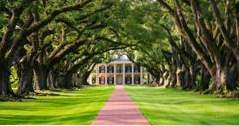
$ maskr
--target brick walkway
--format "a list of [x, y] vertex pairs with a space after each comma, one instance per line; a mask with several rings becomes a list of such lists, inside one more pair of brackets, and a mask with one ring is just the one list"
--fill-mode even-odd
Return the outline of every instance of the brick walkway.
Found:
[[137, 106], [130, 98], [125, 91], [123, 86], [116, 86], [116, 88], [112, 95], [107, 102], [104, 107], [98, 114], [98, 115], [94, 121], [93, 121], [92, 125], [149, 125], [149, 123], [148, 122], [140, 112]]

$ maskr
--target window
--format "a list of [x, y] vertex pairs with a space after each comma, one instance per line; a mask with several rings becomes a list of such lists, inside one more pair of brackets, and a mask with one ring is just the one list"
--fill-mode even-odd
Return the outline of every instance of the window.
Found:
[[114, 67], [112, 66], [108, 66], [107, 68], [107, 72], [110, 73], [114, 73]]
[[132, 82], [132, 78], [130, 77], [126, 77], [125, 80], [126, 85], [127, 84], [131, 84]]
[[140, 72], [140, 66], [135, 66], [134, 68], [134, 72]]
[[125, 69], [126, 73], [131, 73], [132, 71], [132, 67], [130, 66], [126, 66], [126, 67]]
[[99, 73], [105, 73], [105, 66], [100, 66], [99, 69]]
[[134, 81], [135, 84], [140, 84], [140, 77], [139, 76], [135, 76]]
[[108, 80], [108, 84], [113, 84], [114, 82], [114, 77], [108, 77], [107, 82]]
[[99, 83], [101, 84], [105, 84], [105, 78], [103, 77], [99, 77]]

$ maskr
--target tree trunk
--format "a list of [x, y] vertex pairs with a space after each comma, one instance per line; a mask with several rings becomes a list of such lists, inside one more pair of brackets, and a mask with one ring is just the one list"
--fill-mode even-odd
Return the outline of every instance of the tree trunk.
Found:
[[185, 72], [180, 68], [178, 68], [176, 72], [176, 86], [179, 87], [184, 87], [185, 85], [183, 79], [184, 81], [183, 77]]
[[182, 86], [183, 84], [182, 88], [185, 90], [191, 89], [191, 85], [190, 78], [191, 80], [190, 74], [188, 69], [186, 69], [182, 76], [183, 77], [182, 80]]
[[57, 76], [55, 78], [55, 84], [54, 84], [56, 88], [66, 88], [64, 87], [65, 85], [65, 75], [64, 75], [61, 73], [57, 74]]
[[238, 70], [235, 70], [236, 68], [233, 69], [233, 66], [231, 71], [230, 68], [227, 66], [225, 66], [223, 70], [223, 74], [222, 78], [224, 84], [225, 82], [226, 90], [230, 92], [231, 91], [233, 91], [237, 89], [237, 73], [236, 71]]
[[20, 78], [17, 92], [17, 96], [21, 97], [27, 95], [31, 92], [34, 92], [33, 85], [33, 70], [30, 66], [30, 69], [29, 66], [25, 66], [21, 69], [20, 73], [21, 72], [19, 79]]
[[71, 73], [66, 73], [64, 77], [64, 88], [68, 89], [72, 89], [73, 87], [72, 76], [74, 75]]
[[90, 73], [85, 73], [82, 78], [82, 82], [83, 80], [82, 85], [89, 85], [89, 83], [87, 81], [88, 78]]
[[222, 66], [217, 66], [217, 68], [216, 72], [215, 77], [213, 77], [214, 80], [216, 84], [212, 85], [210, 89], [213, 91], [214, 91], [219, 94], [223, 94], [224, 95], [226, 93], [236, 90], [237, 86], [236, 78], [233, 78], [233, 73], [230, 72], [228, 66], [220, 67]]
[[196, 70], [194, 65], [192, 65], [191, 67], [190, 65], [189, 72], [190, 80], [189, 81], [190, 89], [192, 89], [196, 86], [195, 82], [196, 78]]
[[176, 77], [175, 71], [174, 73], [171, 73], [170, 76], [170, 81], [169, 79], [170, 83], [170, 87], [176, 87], [176, 80], [177, 82]]
[[47, 84], [48, 71], [47, 68], [41, 67], [38, 69], [34, 69], [35, 83], [35, 89], [38, 90], [47, 90], [48, 89]]
[[8, 65], [5, 65], [7, 64], [3, 61], [1, 61], [0, 64], [0, 95], [1, 97], [14, 96], [14, 94], [11, 87], [10, 80], [10, 69]]
[[209, 84], [211, 79], [210, 73], [205, 69], [202, 69], [202, 75], [200, 76], [202, 76], [199, 86], [199, 90], [204, 91], [208, 89], [209, 88]]
[[56, 80], [56, 76], [55, 72], [51, 71], [50, 71], [47, 78], [47, 84], [50, 89], [54, 89], [57, 88]]

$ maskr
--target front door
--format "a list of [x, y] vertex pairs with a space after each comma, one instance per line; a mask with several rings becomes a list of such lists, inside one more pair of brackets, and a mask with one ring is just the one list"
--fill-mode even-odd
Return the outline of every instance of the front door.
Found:
[[122, 85], [123, 84], [123, 80], [122, 76], [117, 76], [116, 83], [118, 85]]

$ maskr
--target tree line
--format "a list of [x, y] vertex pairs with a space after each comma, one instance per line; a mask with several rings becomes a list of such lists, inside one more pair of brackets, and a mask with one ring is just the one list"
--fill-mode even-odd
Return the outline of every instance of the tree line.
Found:
[[[205, 93], [214, 93], [225, 96], [232, 97], [238, 97], [239, 52], [239, 8], [239, 4], [237, 0], [226, 0], [222, 1], [210, 0], [113, 0], [57, 0], [53, 1], [43, 0], [9, 0], [0, 2], [0, 97], [23, 97], [34, 91], [45, 90], [59, 88], [72, 88], [87, 84], [87, 79], [96, 64], [107, 59], [105, 56], [110, 55], [109, 51], [114, 50], [123, 50], [128, 52], [129, 58], [139, 65], [143, 65], [153, 77], [153, 84], [169, 87], [179, 87], [186, 90], [196, 90]], [[13, 75], [17, 82], [16, 92], [12, 87], [11, 79]]]
[[[113, 23], [110, 11], [115, 5], [114, 1], [106, 0], [58, 0], [54, 1], [42, 0], [9, 0], [0, 2], [0, 19], [1, 28], [0, 37], [1, 41], [0, 46], [0, 97], [23, 97], [34, 91], [45, 90], [59, 88], [67, 88], [69, 89], [80, 86], [83, 84], [88, 84], [86, 80], [96, 63], [100, 61], [102, 54], [111, 50], [128, 48], [129, 45], [120, 42]], [[17, 87], [16, 91], [13, 91], [11, 79], [11, 76], [16, 76], [17, 80]], [[74, 83], [74, 76], [79, 79], [77, 83]], [[16, 75], [13, 75], [13, 68], [15, 71]]]
[[239, 12], [239, 2], [236, 0], [225, 0], [221, 1], [211, 0], [158, 0], [154, 3], [157, 4], [158, 12], [161, 17], [155, 20], [159, 21], [160, 28], [163, 36], [161, 40], [166, 40], [168, 45], [165, 47], [162, 41], [158, 44], [161, 46], [152, 47], [139, 51], [142, 55], [138, 60], [144, 65], [145, 65], [154, 77], [154, 81], [159, 85], [164, 85], [167, 87], [180, 87], [186, 90], [196, 90], [205, 93], [213, 93], [224, 96], [231, 97], [238, 97], [239, 65]]

